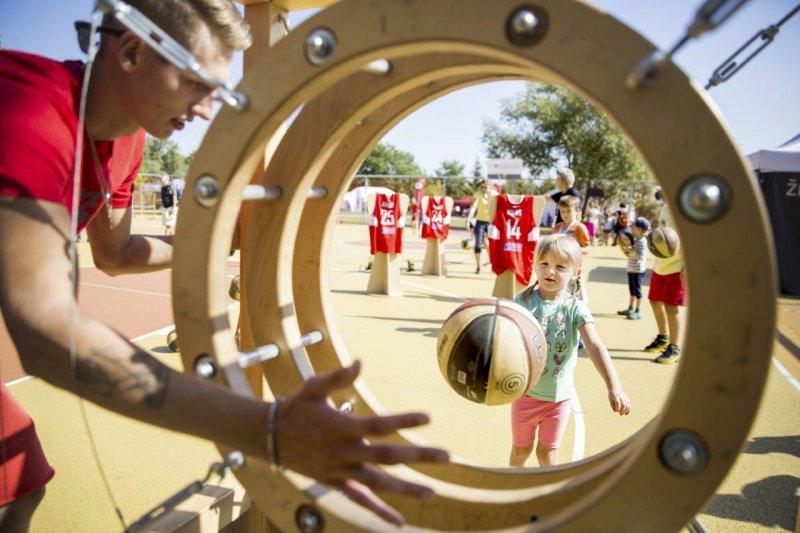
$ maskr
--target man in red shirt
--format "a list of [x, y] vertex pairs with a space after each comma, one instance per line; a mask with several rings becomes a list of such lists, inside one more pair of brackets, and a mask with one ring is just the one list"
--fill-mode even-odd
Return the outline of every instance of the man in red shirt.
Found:
[[[66, 390], [77, 390], [86, 399], [133, 418], [214, 441], [254, 456], [266, 457], [267, 420], [272, 404], [235, 394], [214, 384], [171, 370], [103, 324], [76, 309], [69, 252], [74, 160], [83, 65], [75, 62], [59, 63], [28, 54], [0, 51], [0, 309], [27, 372]], [[102, 29], [103, 40], [91, 74], [87, 98], [86, 129], [78, 210], [78, 227], [87, 229], [95, 264], [108, 274], [147, 272], [169, 267], [172, 255], [171, 237], [131, 235], [133, 183], [141, 163], [145, 132], [163, 139], [196, 117], [211, 118], [213, 90], [182, 73], [130, 31], [108, 16]], [[401, 523], [401, 516], [373, 494], [371, 489], [431, 497], [432, 489], [398, 479], [368, 464], [378, 462], [446, 461], [448, 455], [439, 449], [367, 442], [364, 438], [426, 423], [428, 418], [420, 413], [360, 419], [337, 411], [326, 401], [330, 393], [353, 382], [359, 373], [359, 364], [311, 379], [277, 409], [275, 439], [282, 465], [343, 490], [348, 496], [393, 523]], [[189, 50], [206, 72], [216, 79], [227, 79], [232, 52], [250, 46], [249, 30], [230, 0], [128, 0]], [[0, 384], [0, 530], [25, 529], [52, 471], [45, 459], [29, 418]], [[70, 339], [75, 334], [74, 370], [71, 364]]]

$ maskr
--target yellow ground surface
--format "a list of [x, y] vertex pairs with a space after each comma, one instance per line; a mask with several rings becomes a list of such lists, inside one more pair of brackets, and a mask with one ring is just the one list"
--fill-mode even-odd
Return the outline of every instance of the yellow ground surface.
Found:
[[[351, 357], [364, 361], [364, 379], [377, 399], [389, 410], [422, 410], [430, 413], [434, 422], [419, 432], [423, 437], [476, 464], [505, 465], [510, 444], [509, 408], [475, 406], [452, 393], [440, 377], [434, 355], [435, 338], [442, 320], [465, 298], [491, 295], [493, 274], [475, 275], [471, 251], [448, 250], [449, 277], [443, 278], [422, 277], [417, 273], [403, 274], [404, 297], [392, 298], [365, 295], [368, 273], [362, 270], [368, 259], [367, 232], [365, 227], [337, 225], [331, 267], [332, 302]], [[628, 301], [623, 257], [613, 248], [593, 248], [586, 262], [591, 309], [634, 408], [630, 417], [619, 417], [609, 410], [604, 385], [586, 357], [580, 358], [576, 373], [585, 437], [581, 447], [579, 417], [573, 415], [560, 454], [560, 462], [596, 453], [633, 434], [661, 409], [675, 375], [676, 366], [655, 365], [640, 350], [656, 332], [651, 312], [645, 307], [642, 321], [629, 321], [615, 315]], [[773, 364], [762, 408], [743, 455], [699, 520], [711, 531], [789, 530], [795, 527], [800, 475], [800, 392]], [[48, 494], [34, 520], [34, 531], [112, 531], [120, 528], [93, 460], [76, 400], [34, 379], [12, 386], [12, 392], [35, 419], [46, 453], [58, 472], [48, 487]], [[113, 494], [129, 522], [184, 485], [204, 475], [209, 463], [219, 458], [212, 444], [141, 425], [87, 405], [88, 416]], [[166, 353], [164, 332], [142, 338], [139, 343], [170, 364], [180, 366], [177, 355]], [[404, 255], [421, 267], [424, 248], [410, 245]], [[796, 312], [797, 301], [789, 300], [783, 313]], [[784, 367], [794, 369], [796, 363], [783, 354]], [[449, 242], [456, 244], [462, 236], [456, 233]], [[422, 242], [416, 238], [407, 238], [406, 243]]]

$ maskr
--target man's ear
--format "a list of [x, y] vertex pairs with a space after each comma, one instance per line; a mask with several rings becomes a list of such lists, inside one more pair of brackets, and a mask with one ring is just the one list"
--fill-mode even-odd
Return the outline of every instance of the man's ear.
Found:
[[122, 70], [126, 73], [130, 74], [140, 67], [143, 61], [147, 45], [139, 37], [128, 31], [118, 38], [118, 46], [116, 47], [115, 56]]

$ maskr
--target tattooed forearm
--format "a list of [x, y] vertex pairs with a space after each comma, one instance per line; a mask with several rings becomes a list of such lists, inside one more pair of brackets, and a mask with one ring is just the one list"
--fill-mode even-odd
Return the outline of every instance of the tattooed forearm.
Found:
[[80, 394], [95, 394], [106, 397], [115, 397], [122, 401], [140, 402], [151, 408], [157, 409], [162, 407], [166, 399], [171, 370], [153, 358], [137, 351], [129, 360], [122, 360], [93, 350], [89, 356], [77, 358], [75, 372]]

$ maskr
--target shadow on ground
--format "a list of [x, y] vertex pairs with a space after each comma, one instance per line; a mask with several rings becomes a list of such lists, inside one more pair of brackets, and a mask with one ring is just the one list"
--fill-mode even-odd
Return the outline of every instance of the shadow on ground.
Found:
[[[588, 277], [588, 282], [611, 283], [621, 284], [627, 286], [628, 282], [626, 267], [618, 267], [598, 266], [590, 271]], [[643, 285], [648, 285], [650, 276], [648, 270], [643, 281]]]
[[725, 494], [717, 496], [705, 510], [705, 514], [727, 519], [756, 524], [771, 528], [779, 527], [791, 531], [795, 528], [795, 514], [798, 508], [798, 499], [797, 492], [800, 487], [800, 478], [789, 475], [770, 476], [760, 481], [747, 484], [743, 487], [741, 495]]
[[791, 455], [800, 458], [800, 435], [792, 436], [756, 437], [747, 443], [744, 453], [761, 455], [771, 453], [782, 453]]

